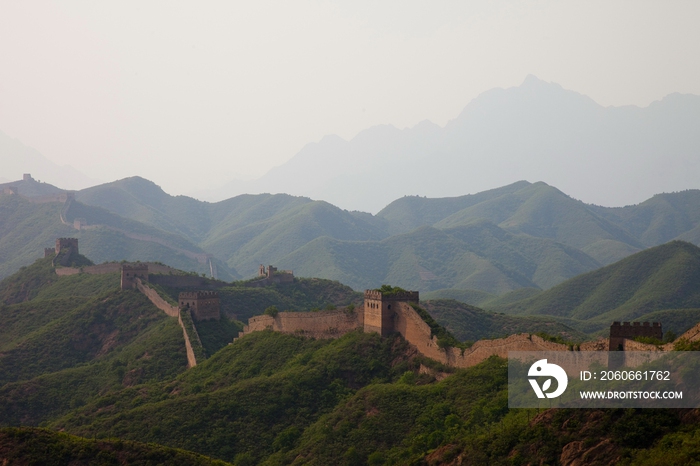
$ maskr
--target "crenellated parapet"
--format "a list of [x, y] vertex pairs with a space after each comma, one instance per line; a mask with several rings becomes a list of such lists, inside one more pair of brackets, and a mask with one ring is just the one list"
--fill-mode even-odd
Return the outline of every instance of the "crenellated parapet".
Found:
[[609, 350], [612, 351], [618, 350], [624, 347], [624, 340], [632, 340], [638, 337], [654, 338], [660, 340], [663, 338], [662, 326], [660, 322], [613, 322], [610, 328]]
[[373, 290], [365, 290], [364, 295], [365, 299], [392, 301], [419, 302], [419, 291], [405, 291], [390, 293], [385, 293], [381, 291], [372, 289]]

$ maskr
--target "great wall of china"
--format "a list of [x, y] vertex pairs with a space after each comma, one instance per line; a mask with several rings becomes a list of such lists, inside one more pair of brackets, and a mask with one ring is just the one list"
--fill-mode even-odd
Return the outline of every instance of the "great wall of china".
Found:
[[[614, 322], [611, 326], [611, 338], [585, 342], [576, 348], [546, 340], [537, 335], [519, 334], [500, 339], [480, 340], [464, 350], [452, 347], [441, 348], [428, 325], [410, 304], [419, 302], [418, 292], [386, 294], [376, 290], [366, 290], [363, 305], [353, 310], [345, 309], [317, 312], [281, 312], [274, 316], [262, 315], [252, 317], [239, 335], [239, 338], [256, 331], [268, 330], [317, 338], [337, 338], [348, 332], [361, 328], [366, 332], [376, 332], [383, 336], [398, 333], [422, 355], [451, 367], [464, 368], [473, 366], [492, 356], [507, 358], [509, 351], [594, 351], [599, 352], [611, 350], [636, 351], [671, 351], [674, 343], [659, 345], [637, 342], [632, 339], [638, 336], [649, 336], [661, 339], [661, 326], [657, 323], [625, 323]], [[700, 340], [700, 323], [678, 338], [693, 341]]]
[[[365, 290], [363, 304], [359, 307], [317, 312], [281, 312], [274, 315], [260, 315], [250, 318], [238, 338], [254, 332], [267, 330], [322, 339], [338, 337], [361, 328], [364, 332], [375, 332], [383, 336], [397, 332], [422, 355], [451, 367], [464, 368], [473, 366], [492, 356], [507, 358], [509, 351], [628, 351], [671, 351], [674, 344], [657, 345], [633, 341], [638, 336], [661, 339], [662, 332], [660, 323], [614, 322], [610, 329], [610, 338], [581, 343], [577, 348], [546, 340], [537, 335], [519, 334], [504, 338], [478, 341], [468, 348], [442, 347], [428, 325], [413, 307], [419, 300], [419, 292], [403, 291], [387, 293], [377, 290]], [[210, 290], [200, 290], [180, 293], [178, 305], [171, 304], [154, 289], [148, 286], [149, 282], [182, 287], [212, 286], [210, 282], [197, 276], [173, 274], [178, 270], [159, 264], [139, 263], [131, 264], [109, 263], [78, 268], [56, 267], [57, 275], [70, 275], [78, 273], [99, 274], [121, 271], [121, 290], [136, 289], [145, 295], [156, 307], [172, 317], [177, 317], [184, 337], [189, 367], [194, 367], [205, 355], [194, 321], [220, 318], [218, 293]], [[66, 250], [78, 254], [78, 240], [73, 238], [58, 238], [54, 249], [45, 248], [45, 256]], [[678, 338], [692, 341], [700, 340], [700, 322]], [[273, 278], [276, 270], [270, 265], [266, 270], [262, 265], [258, 276], [266, 282]], [[284, 271], [283, 282], [293, 281], [293, 273]]]

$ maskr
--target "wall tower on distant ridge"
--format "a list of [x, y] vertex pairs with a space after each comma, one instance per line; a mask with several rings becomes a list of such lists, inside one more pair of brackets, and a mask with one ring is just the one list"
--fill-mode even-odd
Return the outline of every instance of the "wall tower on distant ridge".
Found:
[[260, 279], [249, 282], [246, 286], [257, 287], [267, 286], [274, 283], [279, 284], [294, 283], [294, 278], [293, 271], [289, 270], [279, 270], [275, 267], [271, 265], [265, 266], [261, 264], [259, 267], [259, 271], [258, 276]]
[[391, 293], [384, 293], [378, 290], [366, 290], [364, 294], [364, 332], [377, 332], [382, 336], [386, 336], [396, 330], [394, 324], [394, 315], [396, 303], [401, 302], [419, 302], [419, 291], [406, 291]]

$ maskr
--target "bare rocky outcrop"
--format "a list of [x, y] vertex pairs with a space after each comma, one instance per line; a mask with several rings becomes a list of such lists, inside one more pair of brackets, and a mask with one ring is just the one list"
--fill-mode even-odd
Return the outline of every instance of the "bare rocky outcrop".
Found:
[[616, 464], [620, 459], [617, 449], [610, 439], [606, 438], [594, 445], [587, 447], [585, 441], [573, 441], [563, 447], [560, 459], [561, 466], [576, 466], [607, 465]]

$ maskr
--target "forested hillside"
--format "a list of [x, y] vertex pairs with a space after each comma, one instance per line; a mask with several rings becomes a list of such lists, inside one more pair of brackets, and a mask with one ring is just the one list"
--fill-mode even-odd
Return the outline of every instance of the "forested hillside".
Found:
[[700, 315], [695, 311], [700, 305], [700, 248], [686, 242], [674, 241], [638, 253], [606, 267], [571, 279], [551, 289], [522, 300], [500, 305], [491, 305], [487, 308], [511, 314], [549, 316], [585, 332], [603, 331], [612, 321], [651, 320], [666, 322], [666, 329], [680, 334], [700, 320]]
[[[476, 194], [450, 198], [432, 199], [408, 196], [394, 201], [376, 215], [345, 211], [325, 202], [281, 194], [243, 195], [216, 203], [205, 203], [183, 196], [170, 196], [149, 180], [133, 177], [80, 191], [64, 212], [66, 224], [61, 223], [61, 203], [35, 204], [19, 196], [0, 195], [0, 252], [9, 258], [0, 264], [0, 277], [32, 261], [57, 236], [78, 236], [83, 252], [97, 262], [116, 260], [145, 260], [162, 262], [185, 270], [212, 275], [227, 281], [254, 276], [260, 263], [296, 271], [296, 275], [338, 280], [359, 291], [389, 283], [424, 292], [439, 291], [442, 296], [471, 296], [470, 304], [482, 305], [489, 299], [525, 288], [545, 290], [581, 274], [615, 262], [634, 253], [676, 238], [698, 243], [700, 236], [700, 190], [658, 195], [636, 206], [609, 208], [585, 204], [544, 183], [521, 182]], [[77, 231], [70, 227], [75, 219], [83, 219], [88, 227]]]
[[[507, 371], [505, 361], [494, 357], [470, 369], [455, 370], [420, 356], [398, 333], [385, 338], [358, 330], [334, 340], [320, 340], [262, 330], [232, 341], [242, 327], [232, 316], [259, 314], [272, 305], [282, 310], [311, 310], [361, 302], [361, 295], [340, 283], [317, 279], [296, 279], [294, 283], [258, 288], [242, 283], [209, 282], [219, 288], [224, 315], [220, 321], [195, 322], [207, 356], [188, 370], [182, 331], [174, 318], [168, 317], [139, 292], [119, 289], [119, 274], [57, 276], [48, 258], [42, 259], [0, 282], [0, 341], [0, 459], [40, 462], [59, 454], [80, 464], [110, 464], [115, 461], [176, 461], [180, 464], [208, 464], [208, 457], [236, 464], [439, 464], [533, 462], [554, 463], [590, 459], [606, 464], [622, 461], [651, 465], [673, 448], [679, 465], [700, 451], [695, 442], [697, 412], [601, 410], [582, 415], [582, 410], [509, 410], [507, 404]], [[578, 342], [591, 337], [553, 320], [559, 317], [518, 316], [497, 314], [451, 300], [430, 300], [422, 303], [429, 315], [460, 340], [474, 340], [522, 332], [541, 332], [547, 338]], [[654, 276], [665, 270], [674, 270], [673, 281], [694, 280], [692, 270], [700, 248], [679, 241], [643, 252], [601, 270], [610, 281], [624, 268], [648, 266]], [[663, 295], [667, 282], [657, 278], [647, 280], [647, 293]], [[163, 294], [176, 297], [178, 289], [154, 285]], [[48, 431], [9, 426], [49, 427]], [[684, 309], [684, 318], [690, 318], [692, 310]]]

